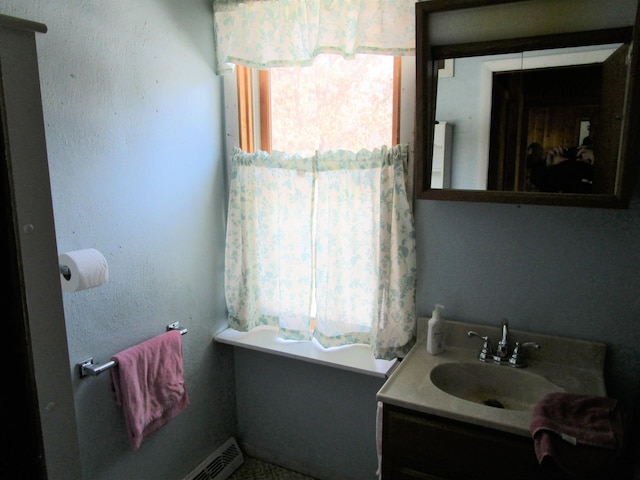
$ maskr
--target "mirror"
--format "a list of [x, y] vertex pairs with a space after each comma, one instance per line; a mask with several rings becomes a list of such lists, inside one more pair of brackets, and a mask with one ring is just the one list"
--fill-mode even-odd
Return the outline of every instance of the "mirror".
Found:
[[[628, 206], [634, 178], [632, 170], [638, 153], [638, 141], [627, 132], [638, 131], [638, 105], [636, 84], [637, 52], [631, 46], [637, 39], [637, 0], [626, 0], [616, 12], [610, 12], [597, 0], [559, 0], [555, 2], [511, 0], [432, 0], [416, 4], [416, 194], [417, 198], [430, 199], [624, 208]], [[526, 25], [516, 19], [528, 18]]]

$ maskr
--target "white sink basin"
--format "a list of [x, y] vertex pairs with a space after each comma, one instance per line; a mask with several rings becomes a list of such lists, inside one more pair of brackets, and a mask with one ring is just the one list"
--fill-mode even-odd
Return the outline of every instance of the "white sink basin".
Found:
[[536, 403], [548, 393], [566, 391], [541, 376], [522, 369], [517, 369], [507, 366], [500, 366], [488, 363], [478, 362], [474, 363], [464, 362], [450, 362], [437, 365], [430, 371], [430, 377], [433, 384], [439, 389], [458, 398], [492, 407], [503, 408], [509, 410], [532, 410]]
[[[377, 393], [377, 401], [437, 416], [531, 438], [530, 428], [533, 409], [546, 393], [563, 391], [588, 395], [605, 396], [604, 367], [606, 344], [549, 335], [515, 329], [511, 330], [512, 341], [534, 342], [541, 345], [541, 349], [527, 351], [527, 368], [517, 368], [478, 361], [480, 342], [467, 336], [470, 329], [484, 336], [495, 338], [500, 332], [498, 327], [445, 320], [447, 349], [439, 355], [428, 355], [426, 347], [426, 340], [423, 335]], [[486, 404], [504, 407], [494, 408]]]

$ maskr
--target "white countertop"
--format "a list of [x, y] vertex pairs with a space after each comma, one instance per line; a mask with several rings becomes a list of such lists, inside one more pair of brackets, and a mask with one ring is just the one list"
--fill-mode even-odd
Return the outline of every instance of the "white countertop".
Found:
[[[511, 410], [492, 407], [455, 397], [441, 390], [431, 382], [430, 373], [435, 366], [448, 362], [481, 362], [477, 359], [482, 343], [481, 339], [466, 336], [469, 330], [489, 336], [495, 345], [498, 339], [499, 327], [446, 321], [446, 351], [438, 355], [427, 354], [425, 340], [419, 337], [418, 342], [400, 364], [377, 394], [377, 399], [381, 402], [520, 435], [530, 437], [531, 410]], [[487, 365], [487, 368], [504, 369], [517, 370], [525, 375], [532, 374], [540, 375], [567, 392], [605, 397], [604, 364], [606, 344], [513, 330], [509, 334], [512, 341], [536, 342], [541, 345], [540, 350], [527, 351], [527, 366], [519, 370], [507, 365]]]

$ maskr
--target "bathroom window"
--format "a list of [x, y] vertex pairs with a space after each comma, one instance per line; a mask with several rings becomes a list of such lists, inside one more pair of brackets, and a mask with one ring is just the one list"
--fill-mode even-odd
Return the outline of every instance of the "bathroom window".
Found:
[[365, 54], [359, 54], [350, 60], [338, 55], [322, 54], [315, 58], [312, 67], [283, 67], [257, 71], [246, 67], [237, 66], [239, 142], [241, 148], [246, 151], [263, 150], [269, 152], [276, 150], [308, 156], [317, 151], [337, 150], [341, 149], [357, 151], [364, 147], [370, 149], [398, 144], [400, 119], [401, 57]]
[[[412, 134], [412, 108], [401, 109], [407, 118], [400, 118], [400, 91], [414, 92], [400, 83], [403, 77], [414, 83], [411, 69], [405, 75], [400, 57], [376, 55], [359, 55], [349, 61], [339, 56], [326, 54], [317, 56], [312, 67], [274, 67], [265, 71], [235, 66], [235, 75], [225, 77], [226, 109], [228, 126], [227, 139], [231, 163], [225, 282], [231, 329], [248, 331], [258, 326], [279, 326], [280, 338], [298, 341], [317, 340], [324, 347], [361, 343], [371, 345], [374, 358], [388, 360], [403, 355], [411, 344], [412, 327], [386, 328], [387, 322], [412, 322], [410, 313], [397, 314], [396, 307], [411, 309], [412, 301], [398, 302], [396, 297], [413, 297], [413, 240], [410, 209], [406, 191], [409, 151], [407, 133]], [[410, 222], [398, 232], [380, 226], [390, 224], [387, 215], [392, 204], [395, 214]], [[378, 275], [387, 265], [382, 259], [391, 258], [390, 268], [398, 259], [402, 273]], [[381, 238], [389, 231], [398, 236], [391, 243]], [[388, 332], [409, 332], [407, 339], [401, 335], [389, 337]], [[401, 246], [399, 254], [386, 250], [390, 246]], [[255, 281], [248, 288], [243, 279]], [[239, 130], [234, 137], [232, 121]], [[386, 266], [369, 267], [378, 261]], [[395, 286], [389, 291], [386, 281]], [[229, 118], [236, 111], [238, 118]]]
[[[214, 2], [216, 72], [223, 75], [225, 97], [226, 149], [230, 164], [228, 175], [230, 204], [228, 216], [225, 280], [231, 327], [247, 320], [256, 325], [272, 325], [277, 319], [283, 338], [322, 339], [322, 344], [370, 343], [375, 358], [391, 358], [406, 351], [411, 342], [413, 312], [414, 238], [412, 220], [410, 179], [415, 97], [415, 1], [384, 0], [379, 2], [270, 1], [264, 2]], [[355, 267], [359, 261], [384, 263], [384, 268]], [[271, 311], [275, 298], [266, 287], [277, 286], [279, 308]], [[317, 309], [310, 308], [309, 288], [315, 291]], [[380, 61], [382, 77], [375, 76], [372, 65]], [[377, 287], [371, 287], [366, 271], [376, 276]], [[352, 294], [353, 288], [363, 290], [366, 301]], [[305, 292], [291, 292], [291, 286], [303, 284]], [[323, 94], [335, 89], [334, 104]], [[367, 317], [372, 323], [364, 330], [358, 327]], [[305, 282], [297, 282], [299, 270], [304, 270]], [[348, 105], [347, 100], [361, 100], [362, 106]], [[351, 243], [336, 245], [323, 243], [330, 240]], [[382, 109], [374, 113], [367, 109], [375, 104]], [[325, 285], [327, 281], [341, 280], [341, 285]], [[247, 248], [250, 254], [238, 253], [237, 248]], [[380, 236], [397, 235], [391, 242]], [[390, 326], [389, 322], [401, 322], [403, 327]], [[240, 239], [228, 235], [237, 229]], [[409, 224], [392, 221], [398, 216]], [[281, 262], [294, 260], [286, 269]], [[352, 66], [355, 72], [341, 77]], [[398, 268], [398, 274], [384, 271]], [[310, 119], [302, 123], [301, 114]], [[369, 186], [376, 193], [367, 194]]]

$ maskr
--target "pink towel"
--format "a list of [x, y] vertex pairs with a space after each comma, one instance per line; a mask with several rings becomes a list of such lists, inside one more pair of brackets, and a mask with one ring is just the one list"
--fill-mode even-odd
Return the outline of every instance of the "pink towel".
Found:
[[530, 430], [533, 437], [536, 456], [543, 469], [554, 472], [561, 472], [581, 478], [593, 478], [592, 475], [600, 475], [603, 469], [615, 464], [622, 446], [622, 417], [616, 400], [612, 398], [565, 393], [552, 393], [545, 396], [534, 408]]
[[146, 437], [164, 425], [184, 409], [189, 403], [184, 382], [181, 337], [180, 331], [172, 330], [121, 352], [112, 357], [117, 363], [111, 370], [111, 384], [116, 404], [122, 406], [132, 449], [137, 450]]

